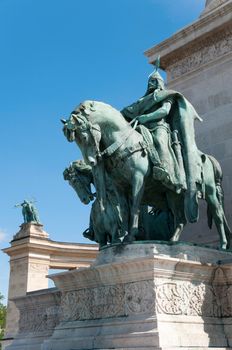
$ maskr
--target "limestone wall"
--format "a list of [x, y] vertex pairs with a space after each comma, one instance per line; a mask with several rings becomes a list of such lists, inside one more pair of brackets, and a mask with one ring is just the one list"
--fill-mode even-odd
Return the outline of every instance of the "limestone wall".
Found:
[[193, 349], [197, 350], [218, 348], [223, 349], [231, 349], [232, 311], [230, 300], [232, 295], [232, 284], [231, 253], [187, 244], [167, 244], [136, 243], [132, 244], [112, 246], [101, 250], [95, 262], [91, 267], [65, 272], [50, 276], [54, 281], [58, 289], [27, 293], [27, 297], [14, 298], [15, 302], [20, 312], [19, 331], [12, 344], [6, 350], [69, 350], [73, 349], [80, 350], [98, 349], [141, 350]]
[[[11, 246], [3, 250], [7, 254], [10, 256], [10, 271], [9, 286], [5, 340], [3, 343], [4, 350], [13, 340], [19, 329], [19, 311], [14, 302], [15, 298], [25, 297], [28, 292], [43, 290], [48, 288], [48, 280], [47, 276], [50, 269], [64, 269], [68, 270], [91, 266], [97, 256], [98, 248], [97, 244], [81, 244], [58, 242], [50, 240], [48, 234], [43, 230], [43, 226], [39, 224], [29, 223], [21, 225], [19, 232], [15, 235], [11, 243]], [[34, 298], [28, 299], [30, 309], [31, 305], [30, 301]], [[43, 296], [43, 300], [47, 298]], [[48, 298], [51, 302], [50, 296]]]

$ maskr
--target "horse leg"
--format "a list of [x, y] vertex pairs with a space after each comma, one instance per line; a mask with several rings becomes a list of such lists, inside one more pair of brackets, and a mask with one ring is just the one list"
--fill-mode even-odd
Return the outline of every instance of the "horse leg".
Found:
[[218, 200], [216, 193], [216, 189], [215, 188], [211, 188], [211, 190], [209, 194], [207, 190], [206, 193], [206, 200], [208, 205], [214, 221], [218, 232], [220, 237], [220, 245], [222, 249], [226, 249], [229, 242], [227, 240], [227, 235], [225, 230], [224, 223], [225, 218], [224, 211], [222, 205]]
[[226, 218], [225, 216], [225, 212], [224, 214], [224, 227], [226, 235], [227, 243], [227, 249], [231, 248], [230, 247], [230, 242], [232, 234]]
[[118, 213], [113, 212], [112, 209], [114, 208], [110, 208], [108, 215], [107, 230], [109, 233], [110, 238], [111, 236], [111, 244], [120, 243], [121, 243], [121, 240], [119, 239], [120, 235], [120, 231], [121, 223], [119, 223], [119, 217]]
[[138, 232], [139, 212], [141, 201], [144, 191], [144, 175], [140, 172], [137, 171], [133, 180], [132, 187], [132, 191], [131, 195], [129, 208], [130, 210], [130, 220], [129, 225], [130, 223], [129, 230], [130, 228], [129, 234], [125, 237], [124, 242], [130, 242], [134, 241], [136, 236]]
[[185, 224], [183, 223], [178, 223], [175, 228], [175, 230], [172, 237], [171, 237], [170, 241], [174, 242], [179, 241], [180, 236], [183, 231]]
[[105, 212], [100, 216], [99, 217], [99, 213], [101, 209], [100, 206], [101, 206], [99, 201], [96, 199], [92, 205], [90, 216], [90, 226], [92, 229], [94, 233], [94, 240], [99, 244], [99, 248], [103, 248], [102, 247], [107, 245], [107, 233], [105, 225]]
[[184, 207], [184, 199], [182, 195], [180, 194], [176, 194], [172, 192], [168, 192], [170, 193], [167, 193], [167, 199], [168, 205], [173, 214], [174, 218], [174, 231], [170, 239], [170, 241], [174, 242], [179, 241], [180, 236], [183, 231], [185, 224], [186, 226], [187, 221], [185, 216]]

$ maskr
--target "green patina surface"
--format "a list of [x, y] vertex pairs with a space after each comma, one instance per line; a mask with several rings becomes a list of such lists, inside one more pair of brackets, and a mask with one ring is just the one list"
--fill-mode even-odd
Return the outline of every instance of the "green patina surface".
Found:
[[[174, 242], [178, 241], [186, 223], [193, 223], [199, 220], [198, 198], [202, 198], [206, 200], [208, 207], [207, 215], [209, 228], [215, 223], [220, 237], [220, 247], [228, 250], [231, 234], [224, 211], [221, 167], [215, 158], [203, 153], [198, 149], [195, 141], [194, 122], [201, 119], [192, 105], [183, 95], [176, 91], [166, 89], [164, 82], [158, 71], [158, 61], [154, 72], [149, 76], [147, 90], [143, 96], [120, 112], [103, 102], [91, 101], [86, 101], [80, 104], [71, 114], [68, 120], [61, 120], [64, 124], [63, 132], [69, 142], [75, 141], [82, 152], [84, 161], [75, 161], [64, 171], [64, 177], [74, 189], [83, 203], [93, 202], [91, 211], [89, 228], [84, 232], [84, 236], [99, 243], [100, 247], [110, 244], [121, 244], [121, 242], [145, 241], [150, 242], [157, 241]], [[92, 186], [95, 186], [96, 193], [92, 193]]]
[[22, 213], [24, 221], [24, 223], [28, 223], [32, 222], [35, 223], [40, 224], [40, 222], [38, 212], [33, 202], [26, 200], [25, 200], [21, 203], [14, 206], [17, 207], [22, 207]]

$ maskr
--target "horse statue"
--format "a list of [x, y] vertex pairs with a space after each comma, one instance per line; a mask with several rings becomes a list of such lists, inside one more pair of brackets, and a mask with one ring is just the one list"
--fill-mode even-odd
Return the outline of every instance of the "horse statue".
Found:
[[[102, 102], [94, 101], [84, 101], [71, 114], [68, 120], [63, 120], [64, 125], [63, 132], [69, 142], [75, 141], [79, 147], [85, 160], [91, 167], [96, 180], [95, 185], [99, 202], [99, 215], [104, 212], [107, 191], [105, 177], [109, 178], [120, 202], [125, 203], [128, 210], [127, 223], [123, 226], [128, 227], [128, 232], [124, 232], [124, 242], [133, 242], [138, 234], [140, 205], [148, 205], [165, 211], [170, 210], [174, 217], [173, 231], [170, 238], [171, 241], [178, 241], [181, 233], [187, 221], [185, 211], [185, 196], [184, 191], [176, 192], [171, 189], [153, 176], [153, 166], [146, 141], [140, 133], [124, 118], [122, 114], [111, 106]], [[208, 156], [197, 150], [201, 164], [199, 177], [203, 181], [196, 184], [199, 198], [204, 198], [208, 205], [208, 217], [209, 227], [211, 227], [213, 218], [220, 237], [220, 246], [223, 250], [228, 248], [231, 234], [225, 215], [223, 205], [223, 193], [221, 185], [222, 172], [219, 164], [212, 156]]]
[[[70, 185], [74, 190], [82, 203], [86, 205], [93, 201], [90, 216], [89, 228], [84, 231], [84, 237], [97, 242], [101, 248], [109, 243], [121, 243], [121, 239], [123, 230], [122, 209], [119, 204], [117, 199], [117, 195], [111, 187], [110, 180], [106, 181], [107, 193], [107, 201], [105, 210], [103, 214], [99, 216], [100, 205], [95, 193], [92, 193], [91, 185], [94, 185], [94, 180], [92, 170], [93, 169], [82, 160], [78, 160], [71, 163], [63, 172], [64, 180], [68, 181]], [[139, 220], [139, 233], [136, 239], [139, 240], [169, 240], [172, 231], [173, 219], [171, 212], [165, 212], [146, 206], [141, 206]]]
[[117, 243], [121, 243], [120, 237], [122, 237], [122, 229], [123, 223], [121, 209], [119, 206], [115, 193], [111, 190], [109, 179], [106, 184], [107, 190], [106, 201], [104, 210], [99, 216], [99, 212], [101, 212], [100, 203], [98, 199], [91, 189], [91, 185], [94, 185], [94, 178], [91, 166], [87, 165], [83, 160], [78, 160], [73, 162], [72, 162], [70, 166], [63, 171], [64, 179], [69, 181], [69, 183], [75, 191], [82, 203], [87, 204], [94, 200], [91, 210], [89, 228], [82, 233], [85, 237], [98, 243], [100, 247], [107, 245], [108, 242], [112, 244]]

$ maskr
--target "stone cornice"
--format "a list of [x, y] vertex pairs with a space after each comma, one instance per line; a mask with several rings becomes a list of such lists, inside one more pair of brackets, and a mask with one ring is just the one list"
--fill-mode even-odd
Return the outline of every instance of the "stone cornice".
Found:
[[50, 268], [71, 268], [76, 267], [89, 266], [95, 260], [98, 253], [98, 245], [94, 244], [75, 244], [63, 242], [58, 242], [48, 239], [33, 237], [28, 236], [13, 242], [11, 247], [3, 249], [3, 252], [7, 254], [11, 257], [11, 262], [24, 258], [32, 258], [42, 262], [49, 261]]
[[157, 56], [160, 55], [161, 57], [161, 68], [166, 69], [167, 67], [167, 60], [169, 55], [174, 55], [182, 48], [189, 46], [191, 46], [193, 41], [196, 42], [205, 38], [213, 31], [217, 30], [224, 25], [226, 26], [230, 26], [232, 19], [232, 0], [223, 6], [203, 17], [194, 22], [190, 25], [185, 27], [166, 40], [159, 44], [146, 51], [145, 54], [149, 59], [149, 63], [153, 63]]
[[10, 256], [15, 255], [16, 251], [21, 251], [33, 248], [37, 249], [41, 251], [50, 251], [59, 253], [60, 252], [67, 252], [67, 255], [72, 252], [73, 253], [88, 254], [91, 252], [95, 255], [96, 252], [98, 252], [98, 245], [96, 244], [75, 244], [63, 242], [58, 242], [50, 240], [24, 238], [19, 244], [3, 249], [2, 251]]
[[227, 2], [231, 0], [207, 0], [206, 3], [205, 9], [202, 12], [200, 16], [201, 17], [205, 16], [207, 14], [212, 11], [213, 11], [220, 6], [222, 6]]
[[[130, 283], [134, 281], [152, 280], [155, 278], [174, 278], [182, 281], [184, 280], [189, 281], [193, 279], [200, 282], [205, 281], [210, 281], [213, 277], [215, 280], [215, 271], [221, 269], [217, 261], [231, 258], [231, 253], [225, 253], [212, 249], [190, 246], [186, 244], [173, 246], [158, 244], [133, 244], [122, 247], [111, 247], [101, 251], [95, 264], [87, 269], [74, 270], [48, 276], [54, 281], [57, 288], [62, 291], [77, 290], [85, 288], [95, 288], [104, 285], [123, 283]], [[227, 276], [227, 281], [232, 281], [232, 274], [231, 267], [228, 265], [223, 266], [223, 275], [217, 274], [217, 282], [219, 283]], [[114, 260], [110, 259], [114, 256]]]
[[168, 74], [168, 80], [171, 81], [186, 74], [197, 70], [202, 67], [207, 66], [219, 60], [224, 59], [228, 56], [231, 57], [232, 49], [232, 22], [230, 25], [219, 28], [216, 31], [205, 37], [192, 43], [165, 57], [163, 57], [162, 63], [166, 70]]

